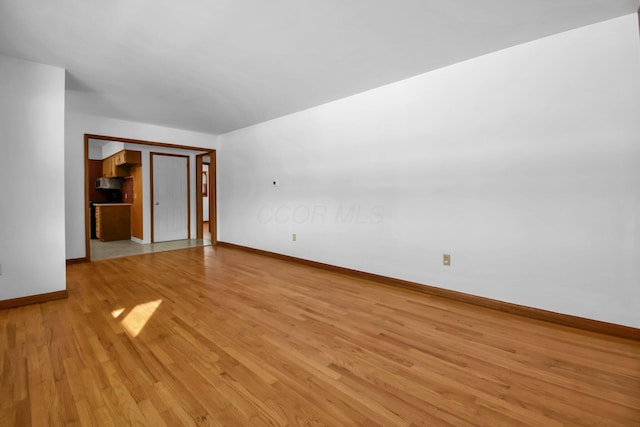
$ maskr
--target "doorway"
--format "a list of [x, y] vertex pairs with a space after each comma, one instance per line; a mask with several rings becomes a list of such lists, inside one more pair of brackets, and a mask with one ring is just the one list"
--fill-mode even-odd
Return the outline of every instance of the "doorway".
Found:
[[216, 194], [216, 151], [211, 151], [196, 156], [196, 212], [197, 224], [196, 231], [198, 239], [203, 239], [206, 241], [210, 241], [213, 246], [217, 243], [217, 217]]
[[[210, 156], [211, 162], [215, 162], [215, 150], [204, 149], [200, 147], [183, 146], [172, 144], [91, 134], [84, 134], [85, 162], [85, 258], [77, 260], [88, 261], [93, 260], [91, 247], [97, 244], [101, 249], [96, 251], [97, 259], [103, 259], [103, 246], [108, 246], [109, 258], [190, 247], [216, 244], [215, 231], [216, 206], [215, 201], [215, 163], [210, 163], [208, 188], [209, 194], [210, 223], [213, 231], [211, 240], [194, 239], [193, 231], [189, 232], [187, 240], [155, 243], [150, 243], [152, 231], [150, 216], [152, 209], [150, 202], [151, 195], [150, 186], [151, 175], [150, 170], [151, 166], [150, 155], [151, 151], [157, 151], [163, 154], [175, 154], [185, 156], [194, 156], [198, 159], [206, 155]], [[130, 171], [135, 186], [134, 195], [141, 195], [145, 200], [139, 204], [140, 214], [132, 216], [131, 233], [132, 240], [108, 242], [103, 242], [97, 239], [91, 239], [91, 220], [96, 217], [91, 214], [91, 191], [95, 186], [95, 179], [91, 179], [90, 169], [98, 167], [101, 161], [89, 160], [104, 158], [99, 156], [104, 146], [113, 143], [124, 144], [126, 149], [141, 150], [143, 154], [141, 166]], [[191, 209], [201, 210], [201, 194], [198, 190], [201, 186], [194, 187], [193, 183], [202, 175], [201, 170], [196, 170], [195, 179], [191, 171], [190, 188], [187, 192], [191, 205], [194, 193], [197, 201]], [[202, 220], [199, 220], [195, 231], [202, 228]], [[134, 224], [133, 217], [142, 219]], [[143, 204], [145, 213], [143, 220], [142, 209]], [[144, 193], [141, 191], [144, 184]], [[132, 215], [134, 207], [132, 202]]]

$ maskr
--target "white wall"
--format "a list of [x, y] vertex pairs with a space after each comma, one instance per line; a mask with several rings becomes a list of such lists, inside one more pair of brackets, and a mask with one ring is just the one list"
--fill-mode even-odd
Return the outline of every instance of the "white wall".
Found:
[[[216, 141], [215, 135], [194, 132], [178, 129], [76, 113], [67, 112], [65, 124], [65, 180], [66, 232], [66, 259], [85, 258], [85, 224], [84, 175], [84, 133], [173, 144], [184, 146], [201, 147], [207, 149], [215, 149]], [[145, 227], [145, 236], [148, 235]]]
[[[640, 328], [640, 47], [637, 18], [634, 14], [525, 44], [221, 136], [218, 149], [219, 240], [548, 310]], [[442, 267], [442, 253], [452, 254], [452, 267]]]
[[64, 141], [65, 75], [63, 69], [0, 56], [0, 182], [0, 263], [2, 267], [0, 278], [0, 300], [10, 299], [59, 291], [66, 289], [65, 257], [64, 180]]
[[125, 144], [123, 142], [117, 141], [111, 141], [102, 146], [102, 155], [101, 160], [111, 156], [121, 151], [125, 148]]
[[103, 156], [103, 151], [101, 146], [95, 146], [90, 143], [89, 145], [88, 154], [88, 158], [91, 160], [101, 160], [106, 156]]

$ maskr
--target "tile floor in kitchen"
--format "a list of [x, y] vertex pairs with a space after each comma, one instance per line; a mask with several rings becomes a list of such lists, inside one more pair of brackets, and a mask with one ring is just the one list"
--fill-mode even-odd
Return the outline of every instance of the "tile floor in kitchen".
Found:
[[103, 242], [93, 238], [90, 242], [91, 260], [94, 261], [105, 259], [116, 258], [156, 252], [168, 251], [172, 250], [211, 245], [211, 241], [206, 239], [190, 239], [156, 243], [144, 244], [138, 243], [130, 240], [126, 240], [107, 242]]
[[130, 256], [149, 253], [167, 251], [195, 247], [211, 245], [211, 234], [209, 228], [209, 221], [203, 222], [203, 233], [204, 239], [191, 239], [145, 244], [138, 243], [131, 240], [123, 240], [119, 241], [103, 242], [97, 239], [91, 239], [90, 244], [91, 260], [96, 261], [98, 260]]

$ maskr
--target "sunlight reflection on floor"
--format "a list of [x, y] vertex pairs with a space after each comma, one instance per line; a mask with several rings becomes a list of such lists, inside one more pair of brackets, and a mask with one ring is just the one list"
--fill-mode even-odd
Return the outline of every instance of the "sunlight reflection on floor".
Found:
[[[124, 318], [121, 323], [130, 336], [136, 337], [144, 327], [148, 321], [162, 302], [162, 299], [157, 300], [135, 306]], [[111, 314], [115, 318], [117, 318], [127, 309], [123, 308], [114, 310]]]

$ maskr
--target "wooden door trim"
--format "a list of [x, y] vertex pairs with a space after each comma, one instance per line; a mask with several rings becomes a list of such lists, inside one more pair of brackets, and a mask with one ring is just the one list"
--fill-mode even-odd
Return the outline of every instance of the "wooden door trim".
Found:
[[209, 148], [189, 146], [180, 145], [168, 143], [151, 141], [134, 139], [128, 138], [116, 137], [92, 134], [85, 134], [85, 138], [90, 139], [110, 141], [120, 142], [134, 144], [145, 145], [149, 145], [158, 147], [171, 148], [185, 150], [198, 151], [202, 152], [210, 150]]
[[85, 220], [85, 255], [84, 260], [88, 262], [91, 260], [90, 248], [91, 228], [91, 210], [89, 204], [90, 200], [89, 189], [90, 184], [89, 179], [90, 175], [89, 170], [89, 135], [85, 133], [84, 138], [84, 183], [85, 181], [84, 190], [84, 198]]
[[203, 158], [207, 153], [196, 155], [196, 172], [195, 176], [196, 182], [195, 186], [196, 204], [196, 239], [203, 239], [203, 212], [202, 201], [203, 197], [202, 192], [202, 186]]
[[[206, 164], [209, 166], [209, 172], [207, 175], [209, 192], [208, 196], [209, 202], [209, 226], [211, 234], [211, 245], [217, 245], [217, 219], [216, 180], [216, 151], [212, 150], [206, 153], [196, 155], [196, 195], [197, 229], [197, 234], [196, 238], [203, 239], [203, 228], [202, 187], [202, 175], [203, 165]], [[209, 162], [202, 161], [207, 155], [210, 159]]]
[[186, 188], [187, 198], [187, 239], [191, 239], [190, 224], [190, 204], [191, 200], [190, 195], [190, 156], [188, 155], [154, 152], [150, 152], [150, 199], [151, 205], [150, 214], [151, 236], [151, 243], [155, 243], [154, 226], [155, 222], [154, 213], [155, 212], [154, 195], [153, 163], [154, 156], [161, 156], [186, 158], [187, 164], [187, 184]]
[[216, 158], [217, 153], [214, 149], [209, 152], [210, 157], [208, 178], [209, 180], [209, 227], [211, 235], [211, 244], [215, 246], [218, 242], [217, 237], [217, 156]]

